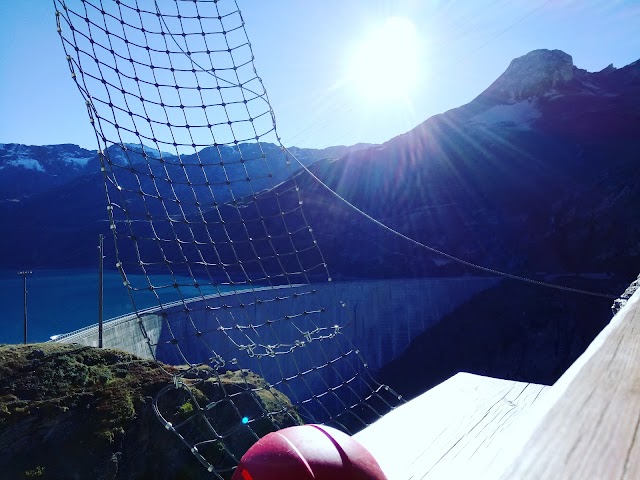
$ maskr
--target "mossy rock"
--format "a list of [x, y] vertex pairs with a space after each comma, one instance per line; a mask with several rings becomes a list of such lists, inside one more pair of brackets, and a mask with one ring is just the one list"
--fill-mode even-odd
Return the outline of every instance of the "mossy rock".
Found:
[[[125, 479], [208, 479], [212, 477], [179, 438], [165, 429], [153, 411], [153, 400], [157, 395], [160, 411], [190, 443], [213, 440], [199, 446], [200, 453], [217, 468], [226, 468], [229, 477], [236, 460], [257, 438], [273, 430], [302, 422], [286, 396], [270, 387], [262, 378], [246, 370], [220, 373], [206, 367], [200, 367], [194, 376], [183, 379], [186, 389], [169, 388], [162, 396], [157, 394], [170, 384], [178, 368], [138, 358], [126, 352], [69, 344], [48, 343], [31, 345], [0, 345], [0, 468], [3, 478], [80, 479], [108, 480]], [[224, 437], [223, 443], [212, 434], [211, 426]]]

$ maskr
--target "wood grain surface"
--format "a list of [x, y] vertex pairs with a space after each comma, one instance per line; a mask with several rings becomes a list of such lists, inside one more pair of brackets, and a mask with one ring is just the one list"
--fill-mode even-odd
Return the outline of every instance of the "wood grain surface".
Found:
[[564, 385], [562, 389], [552, 394], [555, 399], [522, 450], [500, 478], [509, 479], [640, 479], [640, 313], [639, 290], [599, 336], [578, 361], [581, 364], [569, 370], [557, 383]]
[[443, 479], [476, 478], [480, 472], [484, 472], [494, 459], [501, 454], [501, 436], [516, 419], [524, 414], [534, 402], [538, 402], [548, 387], [480, 376], [464, 373], [459, 373], [447, 381], [397, 409], [354, 437], [370, 450], [390, 479]]
[[356, 439], [373, 453], [390, 480], [427, 479], [611, 479], [640, 480], [640, 291], [639, 289], [583, 354], [552, 387], [496, 379], [461, 373], [392, 412], [357, 435]]

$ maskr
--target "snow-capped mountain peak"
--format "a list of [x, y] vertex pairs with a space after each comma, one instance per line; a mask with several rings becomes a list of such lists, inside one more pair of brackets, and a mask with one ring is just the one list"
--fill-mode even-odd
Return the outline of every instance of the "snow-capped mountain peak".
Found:
[[35, 194], [47, 189], [61, 185], [94, 169], [92, 163], [96, 158], [96, 151], [84, 149], [76, 145], [67, 144], [59, 145], [36, 146], [17, 144], [0, 144], [0, 170], [2, 174], [0, 178], [1, 199], [14, 199]]

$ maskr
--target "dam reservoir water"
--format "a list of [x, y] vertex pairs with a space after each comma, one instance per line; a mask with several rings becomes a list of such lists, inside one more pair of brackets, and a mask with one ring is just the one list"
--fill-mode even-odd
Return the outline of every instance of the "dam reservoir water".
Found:
[[[51, 336], [76, 330], [98, 322], [98, 271], [89, 269], [52, 269], [50, 270], [34, 270], [27, 278], [28, 342], [39, 342], [49, 340]], [[23, 278], [14, 270], [0, 270], [0, 343], [23, 343], [24, 308]], [[118, 271], [104, 271], [104, 320], [132, 312], [132, 307], [128, 292]], [[157, 306], [157, 299], [150, 293], [146, 295], [137, 294], [136, 299], [139, 308]], [[168, 302], [178, 300], [177, 292], [169, 290], [161, 294], [163, 301]], [[169, 275], [154, 276], [154, 282], [161, 284], [171, 283]], [[142, 275], [134, 275], [129, 277], [134, 284], [143, 280]], [[196, 296], [196, 291], [192, 288], [193, 292], [185, 292]], [[204, 293], [215, 293], [212, 288]]]

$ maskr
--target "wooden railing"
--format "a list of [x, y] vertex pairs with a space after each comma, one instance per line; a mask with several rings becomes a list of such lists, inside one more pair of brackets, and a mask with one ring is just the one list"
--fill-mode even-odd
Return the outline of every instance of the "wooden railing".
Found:
[[565, 374], [551, 390], [548, 407], [533, 433], [502, 475], [503, 479], [630, 479], [640, 479], [640, 291], [637, 291], [580, 358]]
[[587, 350], [553, 386], [549, 387], [465, 374], [459, 374], [385, 417], [356, 436], [377, 458], [390, 480], [421, 479], [621, 479], [640, 479], [640, 289], [631, 298], [593, 342]]

